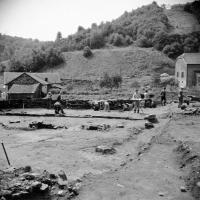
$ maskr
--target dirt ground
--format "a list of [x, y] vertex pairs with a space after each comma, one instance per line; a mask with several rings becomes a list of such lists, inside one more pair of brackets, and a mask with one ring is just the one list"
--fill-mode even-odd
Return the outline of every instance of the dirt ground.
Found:
[[[177, 104], [172, 104], [165, 107], [161, 107], [154, 109], [145, 109], [143, 114], [136, 114], [132, 112], [124, 112], [112, 111], [108, 113], [103, 111], [99, 112], [88, 110], [84, 111], [66, 110], [67, 114], [78, 116], [84, 115], [121, 116], [132, 116], [140, 120], [130, 120], [87, 118], [32, 117], [0, 116], [0, 123], [6, 125], [6, 128], [0, 124], [0, 139], [3, 140], [9, 156], [12, 165], [16, 167], [31, 165], [34, 170], [39, 171], [47, 170], [50, 172], [55, 173], [61, 170], [65, 171], [69, 179], [75, 179], [79, 178], [83, 180], [81, 190], [77, 199], [84, 200], [115, 200], [119, 199], [128, 200], [158, 200], [162, 199], [173, 200], [192, 200], [193, 198], [189, 192], [181, 192], [180, 188], [185, 187], [184, 176], [186, 172], [181, 169], [177, 161], [177, 157], [174, 151], [180, 141], [200, 142], [199, 135], [199, 127], [200, 129], [199, 117], [173, 117], [174, 113], [180, 112], [177, 108]], [[49, 130], [45, 129], [37, 130], [27, 130], [28, 124], [34, 121], [41, 121], [54, 124], [67, 126], [67, 129], [63, 129]], [[145, 120], [142, 120], [146, 114], [157, 114], [159, 122], [153, 129], [144, 129]], [[116, 149], [116, 153], [111, 155], [105, 155], [95, 152], [95, 148], [99, 145], [107, 145], [112, 146]], [[82, 129], [81, 125], [104, 124], [110, 125], [110, 129], [105, 131], [89, 130]], [[5, 169], [7, 166], [6, 160], [1, 147], [0, 149], [0, 169]], [[48, 113], [53, 112], [52, 110], [24, 110], [29, 113]], [[139, 134], [135, 134], [135, 129], [140, 130]], [[19, 121], [19, 123], [11, 123]]]

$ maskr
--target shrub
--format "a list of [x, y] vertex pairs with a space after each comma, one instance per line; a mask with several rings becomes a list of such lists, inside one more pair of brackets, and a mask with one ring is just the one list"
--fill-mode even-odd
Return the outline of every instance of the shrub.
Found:
[[178, 87], [178, 81], [176, 80], [174, 76], [170, 76], [165, 78], [164, 78], [160, 81], [161, 85], [165, 87], [169, 85], [171, 87]]
[[122, 82], [122, 77], [119, 75], [109, 76], [108, 73], [104, 73], [104, 75], [102, 79], [101, 79], [99, 84], [101, 88], [108, 88], [112, 89], [115, 88], [119, 88]]
[[148, 39], [146, 38], [148, 37], [143, 36], [137, 40], [137, 46], [142, 47], [149, 48], [147, 47], [152, 47], [152, 42]]
[[134, 80], [131, 84], [131, 88], [140, 88], [140, 83], [139, 82], [135, 80], [135, 82]]
[[169, 57], [174, 59], [183, 53], [183, 48], [181, 44], [177, 42], [175, 42], [170, 45], [166, 45], [163, 50], [163, 54], [164, 53]]
[[122, 77], [119, 75], [115, 75], [111, 77], [112, 79], [112, 83], [114, 88], [119, 88], [122, 82]]
[[116, 33], [114, 33], [110, 35], [109, 43], [114, 45], [115, 46], [121, 46], [125, 44], [125, 40], [123, 36], [123, 35]]
[[93, 55], [91, 54], [93, 54], [91, 50], [87, 45], [85, 48], [84, 46], [83, 52], [83, 56], [87, 58], [91, 56]]

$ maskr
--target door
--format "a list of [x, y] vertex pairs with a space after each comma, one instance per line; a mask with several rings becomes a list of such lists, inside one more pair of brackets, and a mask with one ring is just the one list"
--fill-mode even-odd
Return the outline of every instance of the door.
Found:
[[196, 73], [196, 86], [200, 87], [200, 73]]

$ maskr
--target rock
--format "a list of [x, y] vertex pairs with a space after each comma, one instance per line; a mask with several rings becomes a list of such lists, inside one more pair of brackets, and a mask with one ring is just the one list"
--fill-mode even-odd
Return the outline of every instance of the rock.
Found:
[[112, 154], [116, 153], [116, 149], [112, 147], [101, 145], [102, 146], [97, 146], [95, 150], [97, 151], [95, 152], [99, 152], [103, 154]]
[[118, 124], [117, 126], [116, 124], [116, 128], [124, 128], [124, 125], [120, 124]]
[[41, 187], [40, 188], [41, 191], [47, 191], [49, 188], [50, 187], [46, 184], [42, 183]]
[[1, 190], [0, 192], [0, 196], [2, 196], [6, 198], [10, 198], [12, 195], [12, 191], [10, 190]]
[[196, 184], [199, 188], [200, 186], [200, 182], [197, 182]]
[[180, 109], [181, 107], [181, 110], [184, 110], [188, 107], [185, 105], [181, 105]]
[[164, 197], [165, 196], [163, 192], [159, 192], [158, 194], [159, 196]]
[[181, 192], [187, 192], [187, 189], [183, 186], [180, 187]]
[[82, 125], [81, 128], [87, 130], [92, 130], [105, 131], [111, 128], [111, 126], [106, 124], [102, 124], [100, 125]]
[[65, 180], [64, 182], [61, 178], [58, 178], [58, 184], [60, 189], [64, 189], [68, 184], [68, 181]]
[[31, 172], [32, 171], [31, 166], [25, 166], [24, 171], [25, 172]]
[[156, 115], [149, 115], [143, 119], [148, 120], [148, 122], [154, 123], [158, 123], [158, 118], [157, 120]]
[[19, 191], [19, 192], [12, 194], [12, 199], [20, 199], [28, 195], [29, 193], [26, 191]]
[[81, 187], [81, 183], [79, 182], [80, 183], [76, 183], [74, 187], [72, 187], [72, 192], [76, 195], [80, 194], [79, 193], [79, 191]]
[[59, 190], [57, 194], [59, 195], [57, 196], [64, 197], [66, 193], [64, 190]]
[[145, 124], [145, 128], [148, 129], [154, 128], [154, 127], [153, 123], [149, 122], [146, 122]]
[[57, 177], [55, 174], [51, 173], [49, 175], [50, 180], [51, 179], [56, 179]]
[[30, 173], [24, 173], [22, 176], [27, 180], [34, 180], [35, 179], [35, 175]]
[[58, 174], [59, 178], [60, 178], [64, 181], [68, 180], [67, 179], [67, 177], [64, 171], [62, 170], [60, 170]]
[[34, 181], [31, 185], [32, 189], [35, 190], [39, 190], [41, 188], [42, 184], [42, 183], [38, 181]]

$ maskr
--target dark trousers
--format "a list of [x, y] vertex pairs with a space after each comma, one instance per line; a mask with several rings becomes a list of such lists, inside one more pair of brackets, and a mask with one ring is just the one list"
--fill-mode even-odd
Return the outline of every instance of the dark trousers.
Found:
[[161, 105], [165, 106], [166, 104], [166, 97], [161, 97]]
[[136, 110], [139, 114], [140, 106], [140, 101], [139, 100], [135, 100], [134, 105], [134, 112], [136, 112]]
[[182, 106], [183, 102], [183, 98], [181, 98], [183, 97], [179, 98], [179, 103], [178, 107], [180, 108]]
[[55, 114], [59, 114], [61, 111], [61, 114], [64, 114], [64, 110], [63, 110], [62, 106], [55, 106]]

